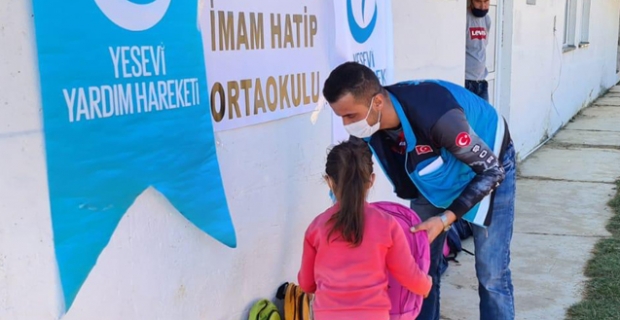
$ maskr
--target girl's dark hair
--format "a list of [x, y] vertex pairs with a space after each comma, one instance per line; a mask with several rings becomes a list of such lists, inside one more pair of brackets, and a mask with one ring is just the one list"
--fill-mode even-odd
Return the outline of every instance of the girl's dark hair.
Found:
[[339, 211], [333, 215], [329, 221], [333, 225], [328, 234], [328, 241], [335, 232], [345, 240], [354, 246], [358, 246], [362, 243], [364, 228], [364, 207], [367, 190], [371, 181], [373, 170], [372, 154], [367, 144], [363, 141], [352, 137], [350, 140], [341, 143], [332, 148], [327, 157], [326, 168], [326, 175], [331, 178], [333, 191], [339, 202]]

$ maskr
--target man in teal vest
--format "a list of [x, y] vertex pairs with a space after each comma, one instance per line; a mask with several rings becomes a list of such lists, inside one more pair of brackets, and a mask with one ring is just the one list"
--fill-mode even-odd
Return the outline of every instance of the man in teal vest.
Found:
[[514, 320], [514, 299], [510, 267], [510, 245], [513, 229], [516, 170], [514, 149], [506, 121], [487, 102], [461, 86], [441, 80], [409, 81], [383, 87], [372, 70], [358, 63], [347, 62], [333, 70], [324, 84], [323, 94], [336, 114], [340, 116], [348, 133], [367, 142], [392, 185], [397, 196], [411, 201], [411, 206], [424, 221], [413, 232], [426, 231], [431, 241], [431, 267], [429, 274], [433, 277], [434, 287], [424, 304], [418, 320], [439, 319], [439, 268], [446, 231], [457, 219], [465, 219], [473, 224], [477, 276], [479, 281], [480, 319], [497, 320]]

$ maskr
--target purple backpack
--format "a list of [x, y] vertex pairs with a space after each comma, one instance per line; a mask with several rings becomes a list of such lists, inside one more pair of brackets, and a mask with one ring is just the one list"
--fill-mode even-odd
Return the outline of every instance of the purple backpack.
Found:
[[[411, 251], [412, 256], [422, 271], [428, 273], [430, 265], [430, 246], [426, 232], [420, 232], [414, 233], [410, 232], [410, 228], [422, 222], [419, 216], [411, 209], [400, 204], [386, 201], [372, 203], [373, 206], [394, 217], [399, 223], [405, 232]], [[422, 296], [414, 294], [404, 287], [395, 279], [389, 274], [388, 287], [388, 293], [391, 301], [390, 320], [413, 320], [418, 316], [421, 310], [423, 300]]]

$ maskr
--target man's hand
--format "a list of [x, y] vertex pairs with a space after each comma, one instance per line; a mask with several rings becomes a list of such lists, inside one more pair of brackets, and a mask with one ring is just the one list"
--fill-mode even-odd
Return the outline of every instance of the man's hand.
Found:
[[437, 236], [443, 232], [444, 226], [439, 216], [435, 216], [430, 218], [423, 222], [411, 228], [411, 232], [419, 232], [425, 230], [427, 233], [430, 244], [437, 238]]
[[[430, 243], [432, 243], [443, 231], [445, 227], [444, 224], [439, 216], [434, 216], [419, 224], [415, 226], [410, 229], [411, 232], [418, 232], [424, 230], [426, 230]], [[456, 215], [452, 211], [448, 210], [444, 213], [446, 216], [448, 225], [451, 225], [456, 219]]]

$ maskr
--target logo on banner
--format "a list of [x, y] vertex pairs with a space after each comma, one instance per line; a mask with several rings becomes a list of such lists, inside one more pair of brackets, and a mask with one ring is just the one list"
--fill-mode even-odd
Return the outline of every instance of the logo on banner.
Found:
[[478, 39], [483, 40], [487, 38], [487, 33], [485, 28], [483, 27], [471, 27], [470, 30], [470, 36], [471, 40], [473, 40]]
[[[353, 7], [352, 0], [347, 0], [347, 15], [349, 27], [352, 35], [355, 41], [361, 44], [365, 42], [369, 39], [373, 32], [376, 25], [378, 12], [377, 8], [377, 4], [375, 1], [372, 18], [370, 20], [365, 26], [361, 26], [356, 20], [353, 11]], [[366, 5], [366, 0], [361, 0], [361, 21], [364, 22]]]
[[155, 0], [149, 3], [142, 4], [136, 3], [126, 0], [95, 0], [95, 3], [106, 17], [118, 26], [130, 31], [142, 31], [147, 30], [159, 23], [166, 13], [172, 0]]

